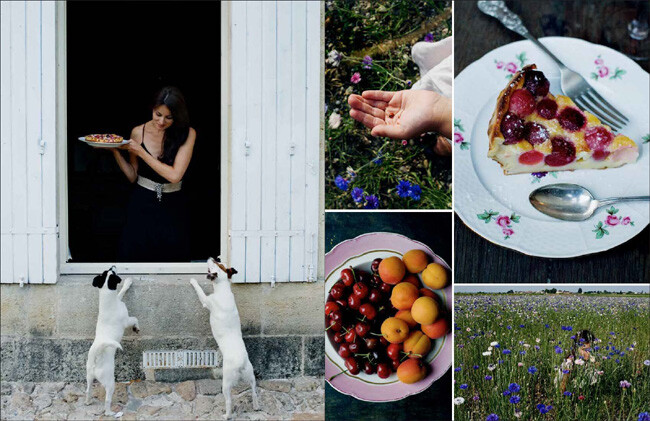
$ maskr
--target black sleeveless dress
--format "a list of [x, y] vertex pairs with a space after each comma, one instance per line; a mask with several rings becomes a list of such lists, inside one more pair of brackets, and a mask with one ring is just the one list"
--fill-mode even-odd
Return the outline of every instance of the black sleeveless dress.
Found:
[[[189, 228], [187, 222], [188, 213], [186, 196], [183, 189], [177, 192], [161, 194], [163, 198], [159, 201], [155, 192], [134, 183], [134, 187], [128, 204], [126, 221], [121, 238], [118, 253], [118, 262], [190, 262], [190, 251]], [[147, 164], [139, 158], [138, 167], [138, 175], [145, 177], [155, 182], [164, 184], [170, 182], [157, 173]], [[144, 127], [143, 125], [142, 144], [145, 151], [149, 153], [144, 142]]]

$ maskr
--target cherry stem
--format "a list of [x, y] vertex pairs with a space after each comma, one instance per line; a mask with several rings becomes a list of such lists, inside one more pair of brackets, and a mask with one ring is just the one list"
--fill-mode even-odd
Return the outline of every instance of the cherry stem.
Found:
[[383, 334], [379, 333], [370, 332], [371, 335], [379, 336], [383, 336]]
[[332, 381], [333, 379], [341, 374], [345, 373], [346, 372], [350, 370], [347, 369], [345, 370], [343, 370], [336, 374], [331, 377], [330, 377], [329, 381]]

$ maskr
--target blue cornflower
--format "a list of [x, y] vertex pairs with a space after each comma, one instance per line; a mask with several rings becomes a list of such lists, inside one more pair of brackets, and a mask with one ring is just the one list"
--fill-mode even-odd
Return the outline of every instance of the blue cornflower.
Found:
[[572, 396], [572, 392], [569, 391], [565, 391], [563, 394], [563, 395], [568, 397]]
[[530, 374], [534, 374], [538, 371], [535, 366], [530, 366], [532, 367], [529, 367], [528, 371]]
[[344, 178], [342, 176], [338, 175], [335, 180], [335, 184], [340, 190], [347, 191], [348, 187], [348, 181]]
[[475, 369], [479, 369], [479, 366], [478, 365], [474, 365], [473, 368], [473, 369], [477, 370]]
[[500, 344], [497, 343], [494, 347], [496, 348], [500, 348]]
[[523, 351], [523, 350], [518, 353], [521, 355], [526, 355], [526, 351]]
[[520, 324], [519, 327], [521, 328], [525, 328], [525, 325], [524, 324]]
[[373, 60], [370, 56], [366, 55], [363, 60], [362, 62], [364, 70], [365, 69], [370, 69], [372, 66]]
[[493, 377], [489, 375], [486, 375], [485, 378], [485, 380], [489, 381], [492, 380]]
[[641, 412], [638, 417], [638, 421], [650, 421], [650, 414], [647, 412]]
[[[430, 32], [425, 35], [424, 40], [426, 42], [434, 42], [434, 37], [432, 33]], [[498, 420], [498, 417], [497, 418]]]
[[462, 367], [457, 367], [453, 370], [456, 372], [460, 372], [462, 369]]
[[520, 401], [520, 397], [516, 395], [514, 395], [510, 397], [509, 402], [515, 404], [519, 403]]
[[462, 384], [459, 386], [461, 387], [459, 388], [464, 390], [468, 388], [468, 385], [466, 384]]
[[383, 162], [383, 157], [381, 156], [377, 156], [372, 162], [376, 165], [381, 165]]
[[396, 188], [399, 197], [404, 198], [409, 197], [409, 191], [411, 187], [411, 183], [405, 180], [401, 180], [398, 184]]
[[409, 190], [409, 195], [413, 200], [418, 201], [420, 200], [421, 196], [421, 187], [418, 185], [412, 185], [410, 189]]
[[562, 347], [561, 349], [559, 346], [556, 346], [555, 348], [555, 352], [556, 354], [560, 354], [563, 353]]
[[499, 359], [498, 362], [498, 364], [502, 364], [504, 361], [505, 360]]
[[520, 385], [516, 383], [511, 383], [508, 388], [510, 392], [516, 393], [520, 391], [521, 389]]
[[550, 325], [546, 324], [545, 323], [545, 328], [550, 328]]
[[543, 404], [539, 404], [536, 406], [539, 411], [540, 411], [541, 414], [545, 414], [549, 412], [552, 408], [551, 404], [547, 406]]
[[506, 390], [502, 392], [502, 395], [504, 396], [508, 396], [512, 393], [508, 390]]
[[364, 193], [363, 189], [359, 187], [354, 187], [351, 193], [352, 199], [355, 201], [353, 202], [359, 203], [363, 201], [363, 193]]
[[377, 209], [379, 206], [379, 202], [378, 198], [374, 195], [367, 195], [369, 196], [365, 196], [366, 203], [364, 206], [365, 209]]
[[513, 329], [512, 328], [512, 326], [508, 325], [507, 328], [509, 330]]
[[510, 355], [511, 353], [512, 352], [508, 349], [505, 349], [501, 352], [505, 355]]

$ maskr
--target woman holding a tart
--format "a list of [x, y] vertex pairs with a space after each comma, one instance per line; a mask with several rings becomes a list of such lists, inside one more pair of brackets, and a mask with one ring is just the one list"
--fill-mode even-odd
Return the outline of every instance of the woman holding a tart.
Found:
[[152, 111], [152, 119], [132, 129], [130, 141], [119, 148], [128, 151], [128, 160], [118, 149], [112, 149], [116, 162], [129, 181], [135, 184], [127, 209], [127, 216], [118, 251], [118, 261], [137, 262], [157, 262], [190, 261], [190, 251], [188, 217], [186, 199], [182, 187], [182, 180], [191, 159], [196, 137], [196, 131], [190, 127], [187, 107], [182, 93], [176, 87], [165, 87], [160, 90], [155, 98]]

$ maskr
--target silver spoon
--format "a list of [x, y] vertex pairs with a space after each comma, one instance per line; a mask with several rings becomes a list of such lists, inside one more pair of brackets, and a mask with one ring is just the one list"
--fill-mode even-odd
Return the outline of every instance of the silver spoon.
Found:
[[650, 200], [650, 196], [623, 197], [611, 198], [596, 200], [593, 196], [586, 188], [573, 184], [561, 183], [543, 186], [535, 190], [529, 195], [529, 199], [532, 205], [539, 211], [554, 218], [571, 221], [581, 221], [590, 218], [597, 208], [621, 201], [646, 201]]

